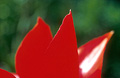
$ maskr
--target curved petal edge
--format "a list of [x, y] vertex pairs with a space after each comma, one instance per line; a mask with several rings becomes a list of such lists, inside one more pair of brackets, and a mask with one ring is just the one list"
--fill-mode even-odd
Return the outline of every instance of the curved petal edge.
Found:
[[17, 78], [15, 76], [7, 71], [0, 68], [0, 78]]
[[41, 18], [38, 18], [38, 22], [37, 23], [34, 27], [25, 37], [21, 43], [17, 51], [16, 56], [16, 71], [18, 75], [19, 73], [20, 77], [25, 78], [29, 78], [40, 77], [39, 73], [40, 67], [39, 67], [41, 63], [40, 59], [44, 59], [42, 57], [44, 52], [48, 46], [52, 39], [52, 35], [49, 27]]
[[114, 31], [111, 31], [111, 32], [104, 34], [104, 35], [94, 39], [90, 41], [78, 48], [79, 60], [79, 69], [80, 69], [79, 73], [83, 73], [79, 75], [83, 77], [82, 78], [86, 77], [89, 78], [101, 78], [101, 73], [103, 62], [103, 58], [106, 46], [108, 42], [112, 35], [113, 35]]
[[62, 24], [59, 29], [55, 36], [48, 47], [45, 53], [44, 62], [43, 60], [44, 64], [40, 67], [43, 67], [42, 71], [39, 73], [42, 73], [42, 78], [50, 78], [48, 77], [57, 78], [78, 78], [79, 76], [78, 60], [77, 47], [76, 37], [74, 28], [72, 14], [70, 10], [70, 13], [67, 15], [65, 17], [62, 23]]

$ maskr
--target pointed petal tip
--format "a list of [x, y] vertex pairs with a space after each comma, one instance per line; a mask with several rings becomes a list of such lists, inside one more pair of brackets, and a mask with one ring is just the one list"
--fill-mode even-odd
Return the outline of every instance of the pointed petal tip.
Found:
[[113, 35], [114, 34], [114, 30], [110, 31], [110, 34]]
[[38, 17], [37, 19], [37, 23], [40, 23], [41, 19], [41, 17]]
[[107, 38], [110, 39], [114, 33], [113, 29], [112, 31], [109, 32]]
[[71, 12], [71, 8], [70, 11], [68, 12]]
[[[61, 29], [61, 27], [63, 27], [63, 24], [68, 24], [68, 21], [71, 21], [71, 25], [73, 24], [73, 17], [72, 16], [71, 8], [69, 12], [64, 18], [60, 27], [60, 26], [58, 31]], [[69, 25], [66, 25], [64, 26], [65, 27], [65, 26], [69, 26]], [[56, 34], [58, 33], [58, 32]], [[66, 21], [66, 22], [65, 21]], [[64, 23], [65, 22], [65, 23]], [[70, 24], [70, 23], [69, 23]], [[74, 26], [73, 27], [74, 27]]]
[[[105, 50], [107, 44], [110, 39], [114, 33], [113, 29], [112, 31], [109, 32], [105, 34], [90, 41], [83, 46], [78, 49], [79, 59], [80, 60], [84, 60], [84, 62], [82, 61], [79, 62], [79, 65], [82, 70], [83, 74], [82, 75], [86, 78], [97, 78], [99, 76], [100, 77], [102, 69], [103, 61], [103, 57]], [[85, 59], [81, 59], [81, 57], [83, 57], [84, 55]], [[86, 63], [90, 64], [89, 65], [89, 66], [86, 65]], [[86, 53], [87, 55], [88, 53], [87, 58], [86, 60]], [[90, 61], [87, 62], [87, 59], [88, 60], [90, 59]], [[91, 64], [91, 68], [88, 67], [90, 66]], [[88, 71], [86, 73], [86, 70]], [[84, 50], [83, 48], [84, 46]], [[89, 70], [87, 70], [88, 69], [89, 68]]]
[[71, 9], [70, 8], [68, 16], [69, 15], [73, 14], [72, 13]]
[[37, 20], [37, 25], [40, 26], [48, 26], [49, 27], [48, 23], [47, 25], [46, 22], [40, 17], [38, 17]]
[[42, 17], [37, 17], [37, 21], [35, 26], [32, 28], [34, 29], [38, 27], [39, 27], [39, 25], [42, 19], [40, 18]]

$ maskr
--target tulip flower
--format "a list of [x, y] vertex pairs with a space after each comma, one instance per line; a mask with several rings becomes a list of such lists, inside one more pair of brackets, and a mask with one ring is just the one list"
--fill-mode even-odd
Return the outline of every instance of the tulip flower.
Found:
[[37, 24], [35, 26], [25, 37], [21, 43], [17, 51], [15, 61], [16, 74], [10, 73], [2, 69], [0, 69], [0, 78], [101, 78], [101, 73], [103, 60], [103, 56], [105, 51], [105, 48], [107, 44], [113, 33], [113, 31], [109, 32], [104, 35], [94, 39], [83, 45], [77, 49], [77, 45], [76, 38], [75, 30], [74, 28], [72, 14], [70, 10], [70, 14], [66, 15], [58, 31], [54, 37], [53, 38], [49, 27], [39, 16]]

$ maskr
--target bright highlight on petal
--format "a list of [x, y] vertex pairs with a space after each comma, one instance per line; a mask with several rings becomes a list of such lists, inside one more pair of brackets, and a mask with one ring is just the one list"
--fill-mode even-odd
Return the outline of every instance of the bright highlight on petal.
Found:
[[17, 74], [13, 74], [16, 78], [20, 78]]
[[83, 61], [80, 65], [79, 67], [83, 70], [82, 71], [83, 75], [87, 73], [88, 71], [89, 73], [89, 71], [96, 62], [102, 52], [103, 48], [104, 50], [105, 45], [107, 42], [107, 38], [105, 38], [101, 43], [92, 50], [90, 55], [86, 56], [85, 60], [83, 60]]
[[103, 59], [103, 57], [106, 45], [113, 34], [115, 32], [113, 31], [110, 32], [100, 37], [94, 39], [90, 41], [84, 45], [82, 46], [78, 49], [79, 59], [79, 69], [82, 70], [78, 73], [82, 73], [83, 78], [101, 78], [101, 74]]
[[52, 38], [52, 35], [49, 26], [40, 18], [38, 18], [38, 21], [34, 28], [28, 33], [21, 43], [17, 51], [16, 56], [15, 62], [16, 70], [16, 74], [12, 73], [10, 73], [2, 69], [0, 69], [0, 78], [101, 78], [101, 74], [103, 59], [104, 52], [107, 44], [112, 35], [113, 35], [114, 31], [109, 32], [104, 35], [94, 39], [85, 44], [78, 48], [78, 52], [77, 49], [77, 45], [75, 32], [72, 15], [71, 11], [70, 9], [70, 13], [67, 15], [65, 17], [59, 29], [54, 38]]

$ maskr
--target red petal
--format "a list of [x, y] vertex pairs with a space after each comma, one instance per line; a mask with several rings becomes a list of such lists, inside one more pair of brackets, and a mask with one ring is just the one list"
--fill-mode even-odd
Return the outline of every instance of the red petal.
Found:
[[20, 78], [16, 73], [12, 73], [16, 78]]
[[73, 24], [73, 20], [71, 12], [69, 12], [71, 13], [67, 15], [64, 19], [62, 24], [54, 38], [47, 49], [45, 54], [44, 59], [41, 66], [40, 65], [41, 69], [39, 72], [41, 76], [41, 78], [78, 78], [79, 74], [78, 65], [78, 61], [77, 46], [75, 32]]
[[52, 37], [49, 26], [40, 18], [38, 18], [38, 22], [34, 28], [28, 33], [22, 42], [19, 48], [18, 49], [16, 56], [16, 69], [17, 75], [18, 73], [20, 77], [23, 78], [34, 78], [34, 75], [39, 78], [40, 77], [40, 73], [37, 71], [41, 70], [39, 68], [40, 63], [39, 59], [43, 59], [41, 57], [49, 44], [52, 39]]
[[40, 71], [40, 75], [42, 75], [41, 78], [78, 78], [79, 76], [78, 59], [77, 48], [76, 37], [74, 28], [72, 15], [71, 10], [70, 12], [64, 19], [62, 24], [54, 38], [46, 51], [45, 56], [45, 63], [42, 65], [43, 69], [44, 70]]
[[15, 78], [15, 76], [10, 73], [9, 72], [2, 69], [0, 69], [0, 78]]
[[85, 77], [86, 78], [101, 78], [101, 73], [103, 60], [103, 56], [104, 54], [105, 48], [109, 40], [113, 34], [113, 31], [112, 31], [108, 33], [107, 33], [104, 35], [100, 37], [94, 39], [90, 41], [82, 46], [78, 48], [79, 60], [79, 68], [81, 69], [80, 73], [82, 73], [83, 78]]

